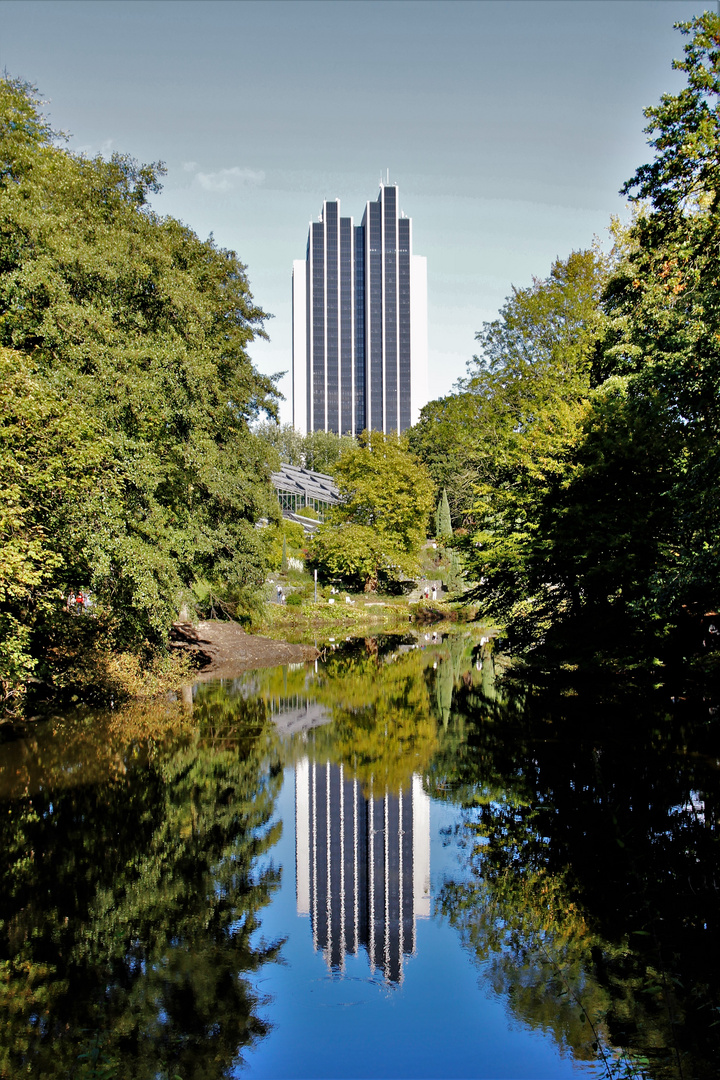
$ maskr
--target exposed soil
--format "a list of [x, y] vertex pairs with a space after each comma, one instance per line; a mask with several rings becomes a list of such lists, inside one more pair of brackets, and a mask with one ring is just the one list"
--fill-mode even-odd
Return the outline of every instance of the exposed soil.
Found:
[[259, 636], [248, 634], [236, 623], [212, 620], [197, 623], [176, 623], [170, 632], [170, 647], [182, 650], [190, 654], [199, 669], [197, 675], [200, 679], [233, 677], [238, 674], [253, 669], [314, 660], [319, 654], [317, 649], [308, 645], [296, 645]]

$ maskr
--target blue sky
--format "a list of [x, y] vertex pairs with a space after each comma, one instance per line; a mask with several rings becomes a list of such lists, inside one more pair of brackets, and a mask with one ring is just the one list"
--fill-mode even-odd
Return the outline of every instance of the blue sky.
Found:
[[[39, 86], [54, 125], [72, 134], [70, 147], [91, 154], [119, 150], [143, 160], [163, 160], [169, 167], [164, 190], [153, 205], [237, 252], [246, 264], [255, 299], [275, 317], [268, 324], [271, 341], [252, 345], [253, 359], [262, 372], [289, 371], [291, 360], [291, 263], [304, 255], [308, 223], [316, 218], [324, 198], [341, 198], [343, 214], [359, 218], [386, 170], [399, 186], [401, 207], [413, 218], [414, 250], [428, 257], [430, 396], [447, 394], [474, 352], [474, 333], [494, 315], [511, 288], [548, 273], [552, 259], [604, 239], [610, 215], [626, 212], [618, 188], [648, 156], [642, 109], [683, 84], [670, 62], [682, 54], [682, 37], [671, 27], [710, 6], [690, 0], [451, 0], [289, 0], [158, 0], [4, 1], [0, 7], [0, 67]], [[290, 420], [290, 382], [285, 378], [282, 419]]]

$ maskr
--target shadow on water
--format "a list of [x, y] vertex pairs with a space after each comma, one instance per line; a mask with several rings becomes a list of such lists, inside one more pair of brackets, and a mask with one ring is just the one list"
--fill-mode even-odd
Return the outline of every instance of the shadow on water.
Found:
[[549, 1032], [579, 1060], [598, 1060], [600, 1075], [650, 1077], [654, 1080], [715, 1077], [720, 1056], [720, 990], [716, 960], [718, 953], [718, 761], [716, 712], [709, 701], [674, 702], [663, 689], [604, 678], [594, 679], [557, 669], [534, 679], [530, 670], [455, 692], [449, 730], [456, 734], [434, 761], [429, 782], [462, 808], [455, 835], [465, 852], [471, 880], [445, 882], [438, 904], [478, 961], [495, 993], [505, 995], [516, 1018]]
[[[397, 822], [397, 860], [417, 858], [412, 835], [422, 798], [444, 803], [452, 821], [445, 840], [459, 852], [458, 873], [448, 873], [434, 896], [435, 916], [452, 928], [478, 966], [479, 987], [504, 1002], [512, 1021], [552, 1037], [560, 1051], [607, 1077], [700, 1080], [714, 1076], [719, 1053], [717, 823], [718, 799], [717, 722], [710, 702], [672, 702], [664, 691], [609, 679], [581, 683], [559, 665], [542, 680], [497, 669], [491, 642], [467, 629], [449, 637], [427, 634], [328, 643], [319, 663], [254, 672], [232, 682], [203, 684], [179, 701], [107, 715], [85, 714], [49, 721], [2, 747], [0, 760], [0, 842], [2, 846], [0, 913], [1, 1077], [227, 1077], [271, 1030], [272, 1007], [257, 990], [257, 971], [281, 956], [282, 940], [263, 941], [262, 916], [281, 880], [271, 856], [281, 826], [272, 821], [285, 765], [306, 782], [307, 813], [336, 797], [353, 811], [341, 828], [366, 830], [372, 815]], [[312, 937], [337, 975], [344, 950], [362, 947], [389, 981], [401, 982], [404, 951], [415, 947], [412, 896], [405, 925], [403, 895], [383, 897], [402, 929], [395, 960], [374, 955], [372, 920], [358, 876], [354, 943], [313, 914]], [[373, 873], [372, 845], [363, 857]], [[334, 910], [329, 893], [322, 910]]]

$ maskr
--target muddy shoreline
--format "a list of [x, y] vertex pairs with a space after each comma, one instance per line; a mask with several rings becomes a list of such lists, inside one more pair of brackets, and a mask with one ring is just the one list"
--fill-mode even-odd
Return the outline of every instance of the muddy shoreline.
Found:
[[218, 678], [229, 678], [255, 668], [313, 661], [320, 654], [314, 646], [289, 643], [247, 633], [236, 623], [211, 620], [197, 623], [176, 623], [171, 630], [169, 648], [189, 654], [197, 668], [193, 675], [193, 681], [201, 681]]

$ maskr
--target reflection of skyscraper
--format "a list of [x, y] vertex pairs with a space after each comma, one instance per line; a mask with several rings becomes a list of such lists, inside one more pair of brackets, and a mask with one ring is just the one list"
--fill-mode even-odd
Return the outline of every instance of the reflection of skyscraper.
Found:
[[356, 954], [360, 946], [366, 947], [372, 967], [380, 969], [390, 982], [402, 981], [403, 957], [415, 951], [415, 919], [430, 914], [429, 883], [429, 800], [417, 775], [413, 777], [411, 790], [394, 794], [385, 791], [366, 800], [357, 781], [346, 779], [342, 766], [315, 763], [304, 759], [296, 767], [296, 867], [297, 911], [311, 917], [314, 947], [322, 950], [329, 966], [342, 969], [346, 953]]

